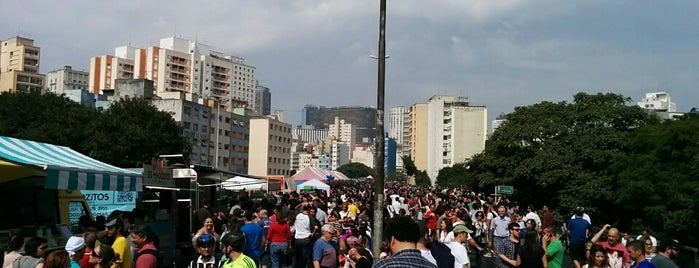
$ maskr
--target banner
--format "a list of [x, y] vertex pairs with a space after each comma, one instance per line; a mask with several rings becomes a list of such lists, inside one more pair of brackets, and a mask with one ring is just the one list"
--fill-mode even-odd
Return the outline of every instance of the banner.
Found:
[[94, 217], [101, 216], [107, 217], [111, 212], [117, 210], [126, 211], [130, 211], [134, 209], [137, 195], [137, 192], [123, 191], [108, 191], [86, 190], [82, 190], [83, 195], [89, 206]]

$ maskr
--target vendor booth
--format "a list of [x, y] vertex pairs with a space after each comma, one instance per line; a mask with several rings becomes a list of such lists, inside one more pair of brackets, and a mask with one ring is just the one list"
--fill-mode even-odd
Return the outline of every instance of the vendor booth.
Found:
[[330, 186], [318, 180], [314, 179], [310, 180], [302, 183], [298, 185], [296, 191], [298, 192], [307, 191], [324, 190], [329, 197], [330, 193]]

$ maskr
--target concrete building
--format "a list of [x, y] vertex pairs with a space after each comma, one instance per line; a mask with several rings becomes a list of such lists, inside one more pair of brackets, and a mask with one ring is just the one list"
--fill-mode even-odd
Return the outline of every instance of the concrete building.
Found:
[[351, 159], [351, 153], [354, 149], [356, 132], [356, 128], [353, 124], [347, 123], [344, 119], [340, 119], [337, 115], [334, 119], [334, 123], [328, 126], [329, 131], [328, 134], [328, 138], [342, 142], [348, 145], [350, 154], [348, 159]]
[[179, 122], [182, 126], [185, 135], [191, 139], [192, 148], [190, 157], [191, 159], [191, 164], [199, 165], [212, 166], [208, 159], [210, 152], [210, 145], [210, 139], [209, 132], [211, 128], [210, 119], [211, 115], [210, 108], [202, 104], [181, 99], [155, 99], [151, 101], [157, 109], [163, 111], [170, 113], [175, 121]]
[[64, 94], [67, 98], [84, 106], [91, 107], [95, 107], [96, 101], [96, 96], [87, 90], [85, 89], [65, 89], [62, 94]]
[[59, 95], [64, 93], [65, 90], [88, 90], [89, 72], [73, 70], [71, 66], [65, 66], [61, 68], [47, 73], [47, 91], [54, 93]]
[[328, 155], [320, 155], [317, 159], [317, 167], [322, 169], [331, 170], [331, 161], [332, 157]]
[[350, 150], [350, 146], [343, 142], [336, 140], [332, 141], [331, 153], [330, 158], [331, 156], [331, 161], [330, 170], [336, 170], [341, 166], [350, 163], [350, 157], [351, 153]]
[[306, 105], [302, 111], [302, 120], [301, 125], [311, 125], [317, 129], [321, 129], [328, 128], [330, 124], [334, 124], [334, 118], [339, 117], [343, 119], [349, 124], [355, 125], [356, 133], [354, 142], [358, 142], [362, 140], [363, 137], [372, 138], [376, 137], [376, 109], [372, 107], [326, 107], [322, 106]]
[[39, 69], [40, 65], [40, 48], [34, 45], [34, 40], [21, 37], [14, 37], [3, 41], [0, 45], [0, 92], [29, 92], [44, 93], [46, 76], [41, 74]]
[[507, 121], [507, 115], [505, 114], [501, 114], [497, 116], [495, 120], [492, 121], [491, 126], [491, 132], [490, 130], [491, 135], [505, 122]]
[[260, 115], [266, 116], [271, 114], [271, 93], [269, 88], [263, 86], [258, 84], [255, 91], [255, 98], [254, 105], [253, 109]]
[[659, 118], [663, 120], [671, 119], [675, 119], [685, 114], [677, 111], [677, 108], [675, 103], [671, 101], [670, 93], [665, 92], [654, 92], [650, 93], [646, 93], [645, 98], [636, 104], [646, 110], [650, 114], [654, 115]]
[[289, 124], [279, 121], [275, 118], [267, 117], [256, 117], [250, 119], [250, 132], [248, 172], [249, 174], [258, 176], [277, 175], [289, 176], [291, 174], [290, 170], [291, 160], [291, 127]]
[[292, 130], [292, 136], [294, 139], [306, 142], [313, 144], [317, 144], [321, 141], [327, 138], [329, 134], [329, 129], [316, 129], [311, 126], [299, 126]]
[[409, 132], [410, 134], [408, 143], [409, 153], [415, 165], [418, 170], [427, 170], [427, 152], [428, 120], [427, 103], [419, 103], [411, 106], [409, 112], [410, 123]]
[[434, 185], [439, 170], [445, 167], [449, 167], [454, 164], [467, 161], [474, 155], [483, 151], [487, 133], [487, 111], [485, 106], [471, 106], [467, 97], [460, 97], [435, 95], [429, 99], [428, 105], [427, 128], [427, 173]]
[[396, 156], [394, 157], [396, 160], [396, 171], [402, 171], [403, 167], [402, 156], [410, 154], [409, 153], [410, 119], [409, 109], [401, 106], [389, 109], [389, 115], [387, 136], [395, 140], [396, 144]]
[[360, 142], [355, 144], [355, 148], [353, 152], [353, 157], [351, 162], [355, 163], [355, 162], [363, 164], [370, 168], [374, 168], [375, 164], [374, 157], [374, 146], [372, 142]]
[[191, 99], [218, 99], [223, 100], [226, 111], [231, 111], [233, 107], [254, 107], [256, 80], [255, 67], [246, 64], [243, 58], [225, 54], [213, 50], [207, 45], [176, 37], [168, 37], [160, 40], [159, 46], [153, 46], [145, 48], [133, 48], [128, 46], [116, 48], [114, 56], [108, 55], [92, 58], [90, 72], [90, 90], [94, 92], [104, 89], [112, 88], [113, 80], [119, 78], [125, 78], [148, 79], [154, 82], [154, 95], [165, 98], [169, 92], [180, 92], [198, 97], [187, 97]]
[[114, 99], [119, 100], [125, 98], [134, 98], [149, 99], [153, 99], [153, 91], [154, 85], [153, 81], [146, 79], [114, 79]]

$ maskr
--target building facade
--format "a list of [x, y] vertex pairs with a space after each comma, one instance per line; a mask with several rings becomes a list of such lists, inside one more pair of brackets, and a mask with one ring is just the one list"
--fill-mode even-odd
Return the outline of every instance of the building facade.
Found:
[[258, 176], [279, 175], [288, 176], [292, 173], [290, 172], [291, 162], [291, 125], [270, 117], [256, 117], [250, 119], [250, 141], [248, 169], [249, 174]]
[[260, 115], [266, 116], [271, 114], [271, 93], [269, 88], [258, 84], [255, 91], [255, 99], [254, 104], [256, 105], [252, 108]]
[[89, 72], [73, 70], [71, 66], [65, 66], [47, 73], [47, 85], [46, 90], [59, 95], [64, 93], [65, 90], [88, 90]]
[[362, 140], [362, 138], [368, 138], [372, 139], [376, 137], [376, 109], [372, 107], [361, 107], [357, 106], [351, 107], [326, 107], [322, 106], [306, 105], [302, 111], [302, 125], [311, 125], [317, 129], [321, 129], [328, 128], [330, 124], [334, 123], [335, 117], [339, 117], [345, 120], [346, 123], [354, 125], [356, 132], [354, 142], [358, 142]]
[[351, 153], [350, 148], [345, 142], [341, 142], [337, 140], [333, 140], [331, 148], [331, 161], [330, 170], [337, 170], [341, 166], [349, 163], [351, 158], [350, 157]]
[[397, 171], [402, 171], [403, 167], [402, 156], [410, 154], [409, 153], [410, 119], [409, 108], [400, 106], [389, 109], [388, 129], [387, 136], [395, 140], [396, 146], [396, 163], [395, 163]]
[[344, 119], [340, 119], [340, 117], [334, 117], [334, 123], [329, 125], [328, 138], [342, 142], [348, 145], [350, 151], [349, 157], [351, 160], [351, 153], [354, 149], [356, 137], [356, 128], [353, 124], [347, 123]]
[[89, 91], [95, 94], [101, 94], [104, 89], [114, 89], [116, 79], [127, 79], [140, 78], [134, 76], [134, 48], [127, 46], [123, 46], [121, 47], [115, 48], [115, 55], [106, 55], [90, 58], [89, 83]]
[[415, 165], [418, 170], [427, 170], [427, 138], [428, 134], [427, 103], [419, 103], [411, 106], [409, 113], [410, 123], [409, 132], [410, 134], [408, 143], [409, 153]]
[[317, 144], [321, 141], [327, 138], [329, 134], [329, 129], [316, 129], [311, 126], [299, 126], [292, 130], [292, 136], [294, 139], [306, 142], [313, 144]]
[[434, 185], [439, 170], [445, 167], [449, 167], [455, 164], [469, 160], [472, 156], [483, 151], [487, 134], [487, 111], [485, 106], [471, 106], [467, 97], [441, 96], [437, 95], [430, 98], [428, 103], [427, 128], [427, 173]]
[[39, 67], [40, 65], [40, 48], [34, 45], [34, 40], [21, 37], [14, 37], [0, 42], [0, 92], [30, 92], [43, 93], [45, 89], [45, 84], [46, 76], [40, 73]]

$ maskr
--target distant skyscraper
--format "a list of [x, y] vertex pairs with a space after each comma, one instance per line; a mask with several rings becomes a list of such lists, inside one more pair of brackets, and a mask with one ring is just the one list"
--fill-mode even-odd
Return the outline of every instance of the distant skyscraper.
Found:
[[270, 115], [271, 111], [271, 93], [269, 88], [263, 86], [258, 84], [255, 91], [255, 105], [254, 110], [259, 114], [265, 116]]
[[40, 59], [40, 48], [34, 45], [34, 40], [21, 37], [14, 37], [9, 39], [2, 41], [0, 47], [0, 92], [35, 92], [40, 93], [44, 92], [45, 80], [45, 75], [39, 73]]
[[434, 184], [440, 169], [468, 160], [474, 155], [483, 151], [487, 132], [487, 111], [485, 106], [471, 106], [467, 97], [442, 96], [437, 95], [430, 98], [428, 103], [427, 138], [427, 173]]
[[52, 71], [47, 74], [47, 91], [55, 93], [60, 95], [60, 94], [64, 93], [64, 90], [88, 90], [88, 86], [89, 72], [73, 70], [71, 66], [65, 66], [63, 67]]
[[373, 139], [376, 135], [376, 109], [368, 107], [330, 107], [307, 105], [303, 108], [302, 115], [302, 125], [311, 125], [318, 129], [328, 128], [330, 124], [334, 123], [334, 118], [337, 116], [345, 120], [346, 123], [351, 124], [356, 128], [356, 135], [353, 142], [358, 142], [366, 137]]
[[396, 169], [402, 172], [403, 164], [401, 156], [409, 154], [410, 116], [409, 109], [400, 106], [389, 109], [388, 130], [388, 137], [394, 139], [396, 146], [396, 157], [395, 155], [396, 163]]

